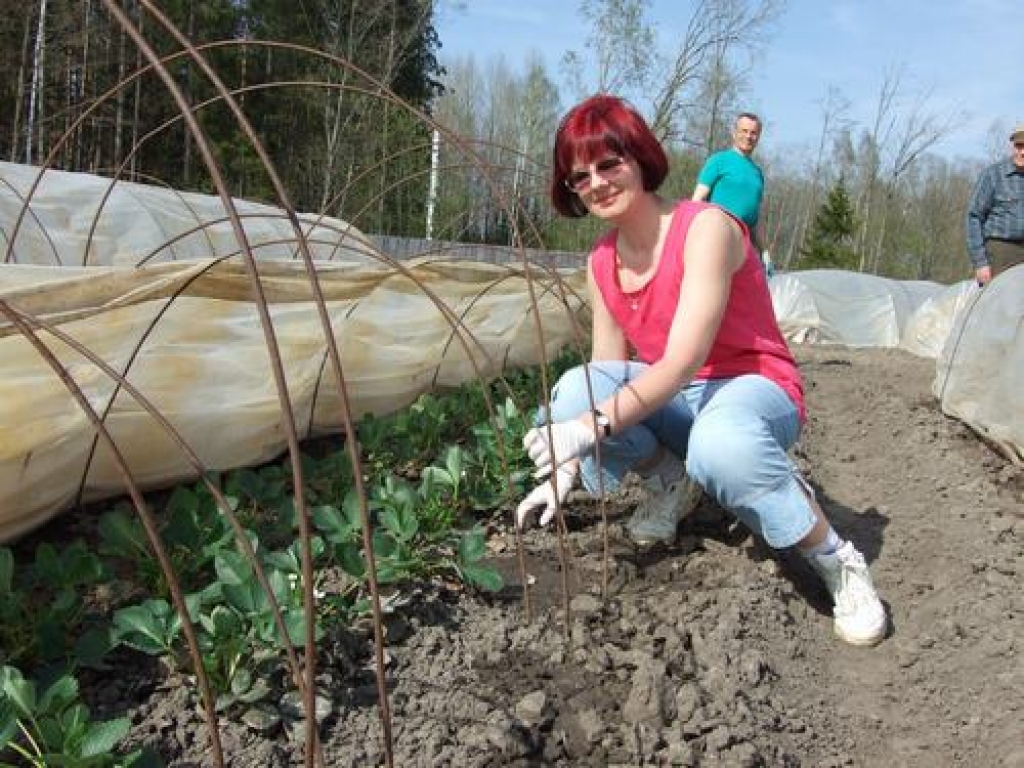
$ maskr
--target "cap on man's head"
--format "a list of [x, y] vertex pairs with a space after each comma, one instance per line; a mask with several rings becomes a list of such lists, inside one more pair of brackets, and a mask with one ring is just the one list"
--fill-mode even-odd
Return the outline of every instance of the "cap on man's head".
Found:
[[1014, 128], [1010, 136], [1010, 141], [1014, 143], [1020, 143], [1024, 142], [1024, 124], [1020, 124]]

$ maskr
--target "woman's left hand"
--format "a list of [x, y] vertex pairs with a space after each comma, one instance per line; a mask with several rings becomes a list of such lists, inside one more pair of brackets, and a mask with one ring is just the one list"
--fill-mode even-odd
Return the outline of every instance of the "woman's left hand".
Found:
[[[554, 460], [557, 456], [559, 466], [588, 452], [595, 445], [596, 437], [593, 427], [588, 427], [578, 420], [575, 419], [534, 428], [530, 429], [524, 438], [524, 446], [529, 456], [538, 468], [534, 476], [539, 478], [551, 475], [554, 470]], [[552, 446], [548, 442], [549, 427], [551, 436]]]

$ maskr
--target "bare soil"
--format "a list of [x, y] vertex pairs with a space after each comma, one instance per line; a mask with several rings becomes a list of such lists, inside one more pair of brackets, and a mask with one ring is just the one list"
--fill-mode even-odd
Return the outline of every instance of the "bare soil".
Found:
[[[496, 520], [490, 544], [508, 582], [499, 596], [482, 596], [437, 585], [424, 589], [389, 619], [386, 656], [395, 766], [800, 766], [1024, 768], [1024, 472], [987, 447], [968, 427], [942, 414], [931, 392], [935, 362], [892, 350], [796, 347], [808, 387], [809, 423], [795, 453], [837, 529], [864, 552], [892, 620], [889, 636], [875, 649], [848, 647], [833, 637], [828, 596], [797, 555], [770, 551], [708, 500], [681, 525], [676, 545], [640, 552], [625, 541], [620, 523], [632, 510], [629, 494], [603, 505], [574, 496], [567, 515], [565, 535], [531, 529], [523, 538], [530, 601], [527, 615], [513, 530]], [[99, 715], [130, 711], [133, 743], [154, 745], [171, 767], [213, 765], [201, 709], [188, 685], [133, 655], [90, 691]], [[386, 763], [369, 634], [365, 632], [326, 640], [319, 663], [322, 749], [326, 766], [378, 766]], [[226, 762], [233, 767], [303, 765], [302, 723], [287, 696], [268, 711], [221, 719]]]

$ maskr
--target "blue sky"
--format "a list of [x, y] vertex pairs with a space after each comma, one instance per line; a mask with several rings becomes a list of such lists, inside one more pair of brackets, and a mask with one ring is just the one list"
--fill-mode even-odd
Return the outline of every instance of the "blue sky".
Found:
[[[1024, 122], [1024, 46], [1021, 36], [1024, 7], [1012, 0], [790, 0], [752, 73], [747, 106], [765, 117], [766, 125], [761, 149], [772, 152], [809, 152], [821, 128], [821, 103], [832, 85], [851, 103], [847, 115], [863, 128], [871, 123], [886, 74], [900, 70], [908, 106], [925, 98], [929, 114], [960, 115], [959, 127], [932, 150], [949, 158], [982, 159], [1005, 156], [1011, 126]], [[436, 24], [442, 45], [441, 59], [472, 54], [480, 64], [501, 54], [512, 68], [520, 66], [531, 52], [542, 56], [556, 79], [558, 61], [567, 49], [582, 51], [589, 31], [576, 0], [440, 0]], [[694, 4], [685, 0], [652, 0], [647, 16], [654, 22], [661, 48], [680, 36]]]

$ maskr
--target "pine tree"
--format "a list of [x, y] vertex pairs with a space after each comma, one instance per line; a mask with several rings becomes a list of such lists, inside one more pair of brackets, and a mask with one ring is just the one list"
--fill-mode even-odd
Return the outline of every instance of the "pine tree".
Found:
[[854, 211], [844, 180], [841, 176], [816, 215], [812, 229], [807, 238], [801, 252], [800, 267], [805, 268], [829, 268], [855, 270], [858, 262], [852, 247], [853, 237], [856, 226]]

